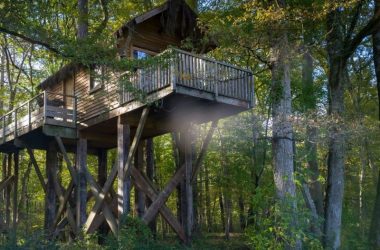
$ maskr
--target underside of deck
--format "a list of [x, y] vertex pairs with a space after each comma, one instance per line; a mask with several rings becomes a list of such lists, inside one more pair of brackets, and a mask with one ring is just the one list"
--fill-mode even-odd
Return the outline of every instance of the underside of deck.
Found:
[[[117, 130], [118, 116], [120, 116], [122, 123], [129, 124], [131, 131], [131, 136], [133, 136], [139, 122], [143, 108], [150, 105], [150, 111], [143, 131], [142, 138], [148, 138], [158, 136], [170, 132], [179, 131], [190, 122], [198, 124], [205, 123], [216, 120], [236, 114], [248, 109], [251, 104], [247, 102], [225, 97], [217, 97], [211, 94], [187, 88], [177, 88], [175, 93], [170, 87], [149, 95], [147, 100], [155, 100], [154, 102], [144, 103], [137, 101], [130, 102], [117, 109], [81, 123], [78, 129], [64, 127], [51, 125], [43, 125], [17, 138], [33, 149], [47, 149], [50, 141], [56, 136], [61, 137], [69, 152], [75, 152], [77, 135], [88, 140], [88, 153], [92, 154], [96, 154], [98, 149], [108, 149], [115, 148], [117, 144]], [[0, 152], [12, 152], [22, 145], [15, 145], [15, 139], [0, 145]], [[102, 122], [97, 122], [100, 120], [106, 120]]]

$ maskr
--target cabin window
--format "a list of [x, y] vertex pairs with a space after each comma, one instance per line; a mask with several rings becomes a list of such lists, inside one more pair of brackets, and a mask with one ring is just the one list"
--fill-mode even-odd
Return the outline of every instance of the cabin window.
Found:
[[95, 90], [101, 89], [104, 84], [105, 80], [105, 68], [102, 66], [100, 66], [96, 65], [91, 68], [90, 79], [90, 92], [97, 91]]
[[135, 47], [132, 47], [132, 55], [134, 59], [146, 59], [153, 56], [157, 54], [157, 53], [148, 50]]

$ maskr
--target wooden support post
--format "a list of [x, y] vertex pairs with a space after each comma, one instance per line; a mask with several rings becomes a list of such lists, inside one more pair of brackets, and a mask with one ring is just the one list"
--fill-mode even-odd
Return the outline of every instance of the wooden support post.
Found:
[[194, 210], [193, 197], [193, 189], [191, 181], [192, 174], [193, 170], [192, 161], [192, 146], [191, 125], [186, 130], [182, 131], [180, 138], [181, 142], [180, 145], [184, 148], [180, 152], [184, 154], [183, 160], [184, 158], [185, 171], [184, 180], [181, 186], [181, 220], [185, 230], [187, 241], [188, 244], [191, 239], [192, 232], [193, 226], [193, 214]]
[[128, 214], [130, 211], [130, 195], [131, 183], [130, 176], [125, 176], [123, 171], [129, 154], [130, 136], [130, 128], [128, 124], [123, 124], [120, 117], [118, 117], [117, 132], [117, 152], [118, 176], [118, 214], [120, 219], [123, 214]]
[[[6, 196], [5, 201], [6, 199], [6, 205], [5, 209], [6, 213], [6, 227], [8, 230], [10, 226], [11, 214], [10, 216], [11, 200], [10, 202], [11, 196], [11, 185], [7, 185], [6, 192]], [[11, 176], [12, 162], [12, 154], [8, 154], [7, 161], [8, 161], [7, 168], [7, 176], [9, 177]]]
[[[152, 183], [154, 182], [155, 174], [154, 154], [154, 151], [153, 138], [150, 138], [146, 140], [146, 146], [145, 144], [146, 150], [145, 149], [146, 155], [146, 171], [147, 177]], [[157, 229], [157, 223], [156, 216], [149, 224], [149, 226], [154, 236], [156, 235]], [[148, 196], [146, 202], [148, 208], [152, 203], [152, 201]]]
[[19, 164], [19, 151], [18, 151], [14, 153], [14, 173], [13, 192], [13, 230], [17, 231], [16, 230], [17, 225], [18, 205], [18, 182]]
[[76, 194], [77, 199], [76, 204], [76, 212], [77, 228], [81, 228], [86, 221], [87, 217], [86, 213], [87, 199], [87, 183], [86, 179], [87, 165], [87, 140], [83, 138], [79, 138], [77, 142], [77, 146], [76, 165], [78, 172], [77, 177], [78, 175]]
[[[98, 183], [100, 187], [104, 186], [105, 183], [107, 179], [107, 150], [103, 149], [100, 149], [98, 153]], [[109, 227], [108, 227], [106, 222], [104, 222], [104, 215], [103, 217], [102, 222], [99, 226], [98, 233], [99, 234], [98, 241], [99, 244], [103, 244], [105, 242], [105, 238], [109, 230]], [[100, 217], [99, 214], [98, 217]]]
[[57, 174], [57, 164], [58, 166], [57, 150], [56, 146], [54, 142], [50, 142], [47, 149], [46, 154], [46, 166], [47, 186], [46, 184], [47, 189], [45, 201], [45, 221], [44, 226], [45, 230], [49, 230], [52, 228], [56, 214], [56, 194], [54, 182], [55, 175]]
[[[140, 219], [144, 214], [145, 210], [145, 195], [143, 191], [136, 189], [135, 190], [135, 209], [136, 213]], [[143, 150], [144, 146], [141, 142], [138, 146], [137, 153], [136, 151], [134, 162], [135, 168], [141, 171], [142, 172], [144, 172], [143, 165]]]

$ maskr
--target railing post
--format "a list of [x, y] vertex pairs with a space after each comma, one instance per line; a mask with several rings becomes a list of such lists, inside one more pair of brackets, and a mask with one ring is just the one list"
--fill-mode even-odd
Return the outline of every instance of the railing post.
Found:
[[218, 66], [217, 62], [214, 62], [215, 66], [215, 71], [214, 75], [215, 83], [214, 89], [215, 93], [215, 99], [217, 99], [219, 94], [219, 90], [218, 87], [219, 83], [218, 78]]
[[18, 108], [16, 108], [14, 112], [14, 138], [18, 137], [17, 136], [17, 114]]
[[28, 104], [28, 128], [30, 132], [32, 128], [31, 123], [31, 101], [29, 101]]
[[45, 90], [43, 93], [43, 103], [44, 101], [43, 108], [43, 122], [46, 123], [46, 119], [47, 103], [47, 93]]
[[76, 126], [77, 120], [77, 100], [75, 95], [73, 98], [74, 103], [73, 112], [73, 120], [74, 126]]
[[[174, 50], [172, 50], [173, 57], [170, 60], [170, 77], [171, 85], [174, 92], [176, 88], [175, 70], [176, 60], [179, 58], [179, 54]], [[178, 59], [178, 68], [179, 67], [180, 67], [179, 63], [180, 63]], [[178, 58], [177, 57], [178, 55]]]
[[2, 133], [3, 131], [2, 135], [3, 139], [3, 143], [5, 143], [5, 116], [2, 117], [3, 121], [2, 123], [3, 129], [3, 130]]

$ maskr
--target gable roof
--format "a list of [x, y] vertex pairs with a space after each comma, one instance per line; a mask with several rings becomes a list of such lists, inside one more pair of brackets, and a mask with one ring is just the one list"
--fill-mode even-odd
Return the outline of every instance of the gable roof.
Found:
[[[185, 34], [179, 34], [184, 38], [191, 35], [199, 35], [199, 31], [196, 26], [197, 14], [193, 10], [186, 2], [185, 0], [168, 0], [163, 4], [139, 15], [133, 18], [119, 28], [114, 34], [118, 38], [128, 35], [128, 29], [134, 29], [134, 27], [158, 15], [161, 15], [161, 20], [161, 25], [166, 26], [174, 26], [171, 29], [173, 33], [177, 26], [181, 26], [181, 28], [185, 30]], [[180, 15], [183, 15], [180, 17], [184, 20], [179, 20], [175, 19]], [[167, 31], [170, 29], [165, 29], [163, 30]]]

